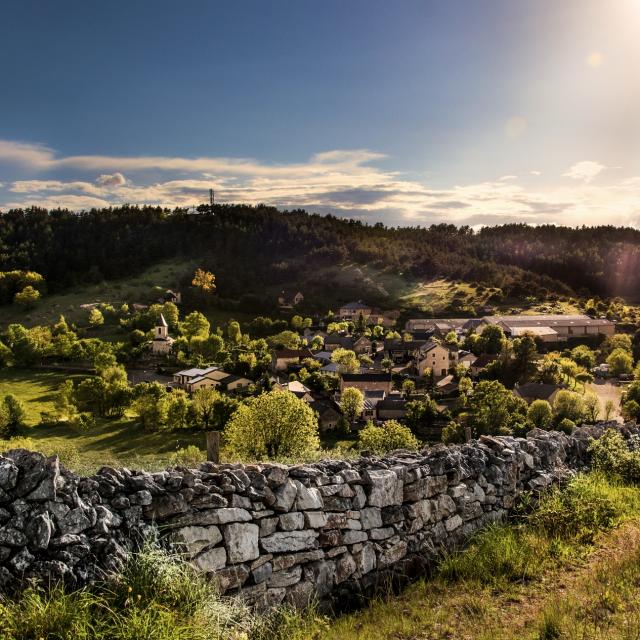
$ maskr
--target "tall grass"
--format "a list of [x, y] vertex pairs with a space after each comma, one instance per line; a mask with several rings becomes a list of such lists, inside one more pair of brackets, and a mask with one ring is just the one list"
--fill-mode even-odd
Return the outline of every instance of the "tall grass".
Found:
[[599, 532], [613, 527], [628, 515], [640, 514], [640, 492], [598, 473], [577, 476], [562, 489], [556, 487], [550, 490], [527, 515], [522, 517], [518, 523], [493, 525], [479, 532], [464, 551], [448, 555], [441, 563], [439, 573], [442, 578], [449, 580], [465, 580], [494, 585], [532, 580], [551, 565], [580, 554], [586, 545], [590, 545]]
[[287, 638], [293, 640], [295, 633], [281, 634], [291, 629], [295, 618], [297, 632], [301, 632], [305, 625], [286, 608], [277, 615], [259, 616], [239, 600], [221, 597], [212, 585], [179, 558], [168, 555], [154, 544], [150, 543], [139, 553], [132, 555], [119, 574], [95, 587], [70, 592], [59, 586], [49, 590], [35, 586], [30, 587], [18, 597], [0, 602], [0, 639], [5, 640], [254, 640]]

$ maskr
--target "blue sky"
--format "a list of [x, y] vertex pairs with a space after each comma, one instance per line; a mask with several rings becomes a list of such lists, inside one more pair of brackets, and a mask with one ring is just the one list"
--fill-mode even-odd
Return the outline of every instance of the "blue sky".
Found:
[[5, 3], [0, 24], [0, 208], [32, 204], [81, 208], [126, 202], [190, 205], [204, 200], [209, 185], [215, 186], [220, 200], [270, 203], [283, 207], [298, 206], [392, 224], [427, 224], [444, 221], [475, 225], [514, 221], [540, 222], [640, 224], [640, 38], [640, 0], [593, 0], [309, 1], [172, 2], [139, 0], [107, 2], [24, 0]]

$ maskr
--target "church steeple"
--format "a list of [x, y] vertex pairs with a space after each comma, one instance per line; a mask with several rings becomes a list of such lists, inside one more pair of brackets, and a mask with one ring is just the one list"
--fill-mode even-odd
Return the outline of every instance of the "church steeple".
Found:
[[166, 339], [168, 336], [168, 325], [163, 315], [164, 314], [160, 314], [159, 320], [156, 326], [156, 339]]

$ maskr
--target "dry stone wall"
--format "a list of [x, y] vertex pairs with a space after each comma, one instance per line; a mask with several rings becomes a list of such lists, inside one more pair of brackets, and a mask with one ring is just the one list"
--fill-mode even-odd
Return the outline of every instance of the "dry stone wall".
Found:
[[[601, 433], [605, 425], [575, 430], [574, 435], [534, 430], [526, 438], [486, 437], [461, 446], [435, 446], [418, 453], [399, 450], [389, 457], [323, 461], [312, 465], [215, 465], [207, 463], [196, 470], [178, 468], [152, 473], [105, 467], [92, 477], [80, 477], [63, 468], [56, 459], [19, 449], [0, 455], [0, 588], [11, 591], [30, 579], [63, 581], [72, 586], [84, 585], [112, 570], [149, 535], [153, 534], [188, 557], [194, 566], [218, 582], [223, 593], [238, 593], [259, 606], [272, 606], [285, 602], [301, 607], [312, 597], [344, 603], [357, 594], [366, 593], [391, 574], [404, 573], [431, 560], [444, 549], [460, 544], [478, 529], [503, 518], [523, 491], [539, 491], [586, 467], [588, 439]], [[638, 430], [629, 424], [622, 430], [627, 435]]]

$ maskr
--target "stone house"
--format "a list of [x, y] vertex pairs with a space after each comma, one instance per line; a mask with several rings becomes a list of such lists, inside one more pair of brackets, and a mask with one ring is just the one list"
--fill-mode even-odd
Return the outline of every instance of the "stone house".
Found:
[[406, 408], [407, 400], [398, 394], [391, 394], [378, 403], [376, 407], [377, 418], [379, 421], [394, 420], [402, 420], [406, 415]]
[[283, 349], [279, 350], [273, 350], [271, 367], [274, 372], [280, 372], [287, 371], [292, 366], [301, 364], [304, 359], [313, 358], [313, 353], [308, 349]]
[[456, 360], [449, 348], [435, 341], [430, 341], [420, 347], [419, 354], [416, 360], [416, 369], [419, 376], [424, 376], [428, 369], [432, 371], [435, 378], [438, 379], [447, 375], [451, 366], [453, 366]]
[[299, 290], [293, 289], [283, 289], [278, 296], [278, 306], [282, 309], [291, 309], [304, 301], [304, 295]]
[[177, 292], [170, 289], [167, 289], [165, 292], [161, 301], [164, 302], [170, 302], [174, 304], [181, 304], [182, 301], [181, 292]]
[[324, 340], [324, 351], [333, 351], [338, 348], [342, 348], [350, 350], [354, 350], [354, 339], [350, 336], [345, 335], [334, 332], [328, 335]]
[[372, 350], [372, 342], [367, 336], [361, 336], [354, 341], [352, 349], [358, 355], [366, 354], [370, 354]]
[[208, 367], [206, 368], [194, 368], [180, 371], [174, 374], [173, 379], [173, 386], [184, 389], [190, 393], [203, 388], [219, 388], [231, 392], [242, 390], [252, 384], [252, 380], [226, 372], [218, 367]]
[[423, 341], [394, 339], [384, 341], [384, 351], [386, 356], [396, 364], [400, 364], [408, 362], [415, 359], [418, 355], [420, 350], [426, 343]]
[[173, 346], [174, 340], [168, 333], [168, 325], [163, 315], [161, 314], [157, 323], [154, 329], [154, 337], [151, 343], [151, 352], [156, 355], [166, 355], [170, 353]]
[[476, 361], [477, 357], [473, 353], [466, 351], [459, 351], [457, 360], [458, 364], [462, 365], [468, 370], [475, 361]]
[[311, 404], [314, 400], [312, 395], [310, 389], [305, 386], [302, 382], [298, 381], [289, 381], [282, 383], [277, 383], [276, 387], [294, 394], [297, 397]]
[[329, 399], [321, 398], [313, 401], [310, 405], [316, 414], [318, 419], [318, 425], [321, 432], [325, 432], [335, 430], [338, 426], [342, 418], [342, 413], [338, 405]]
[[472, 376], [477, 376], [488, 366], [493, 362], [498, 359], [498, 356], [493, 354], [482, 354], [473, 361], [470, 365], [469, 370]]
[[363, 411], [361, 417], [364, 421], [372, 420], [376, 420], [377, 416], [376, 409], [378, 404], [383, 401], [386, 396], [386, 392], [381, 390], [369, 390], [364, 392], [364, 398]]
[[361, 315], [367, 320], [373, 313], [373, 308], [359, 301], [357, 302], [351, 302], [341, 306], [338, 312], [339, 319], [342, 321], [357, 321]]
[[340, 384], [340, 389], [341, 393], [345, 388], [353, 387], [358, 389], [364, 393], [368, 391], [383, 391], [387, 394], [391, 393], [392, 383], [392, 378], [391, 374], [383, 373], [345, 373], [341, 375]]

